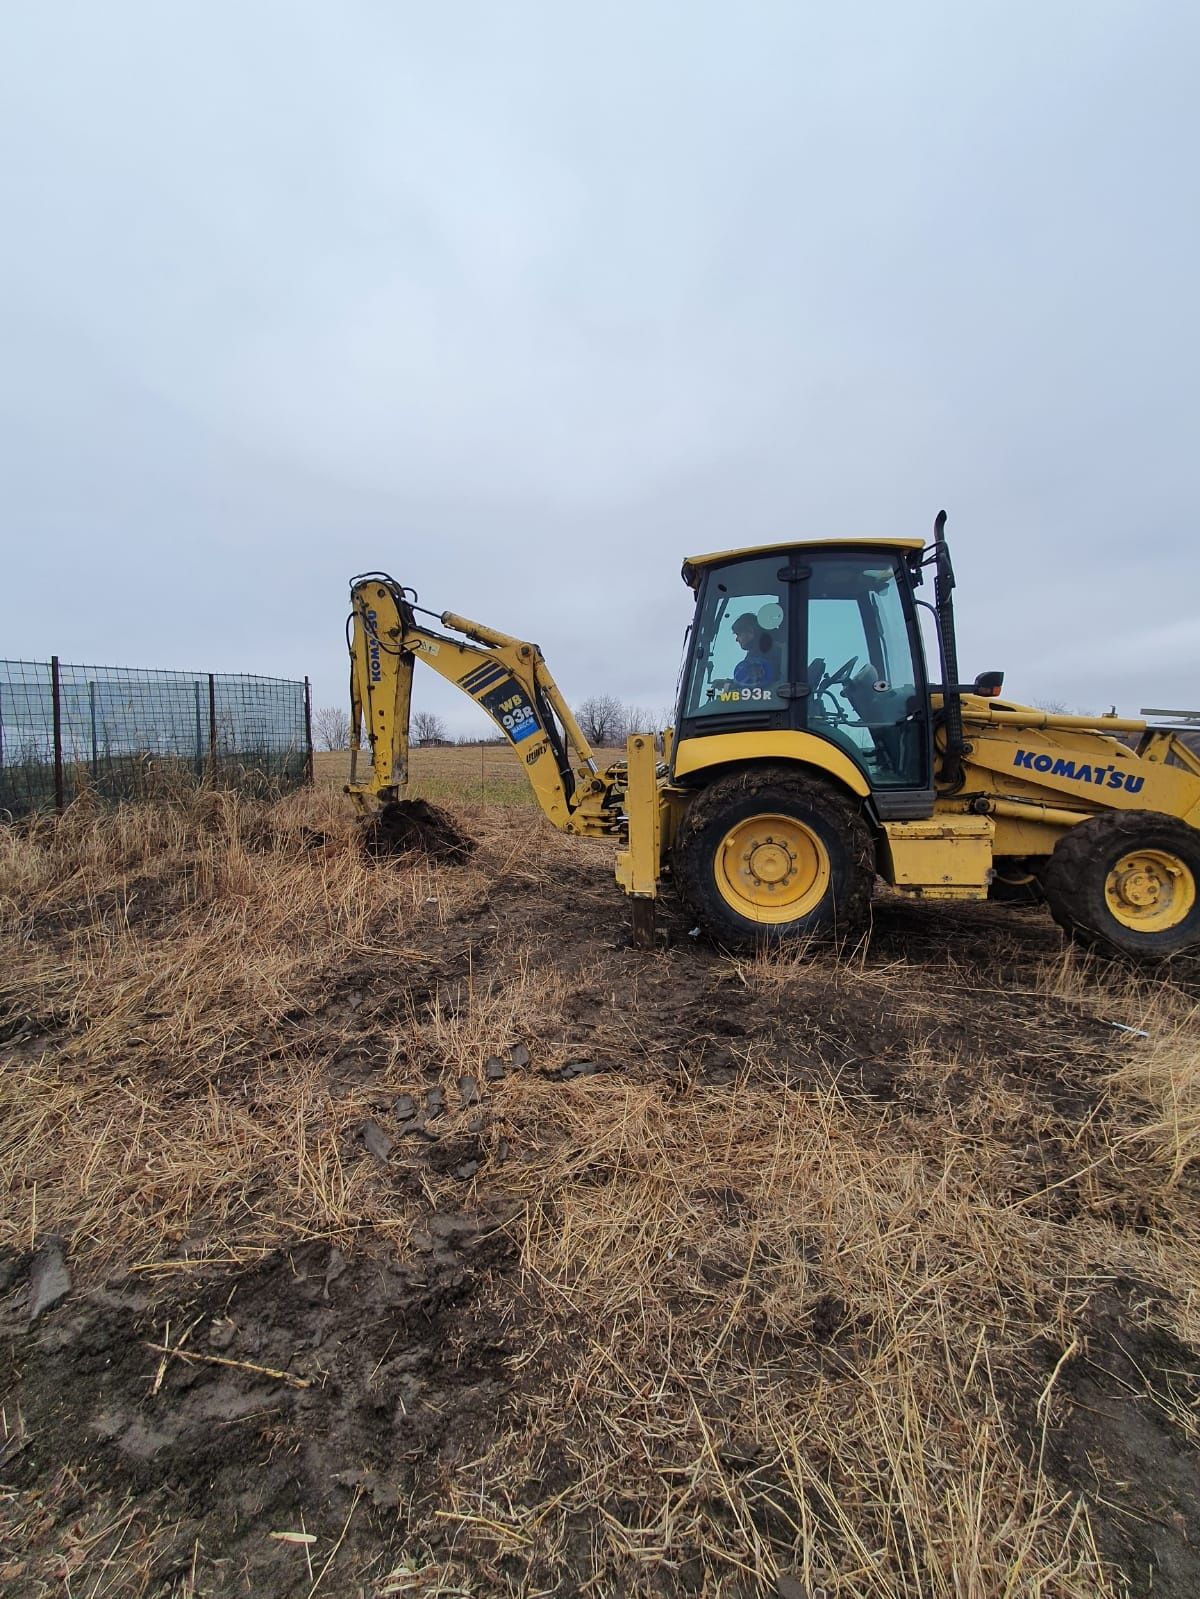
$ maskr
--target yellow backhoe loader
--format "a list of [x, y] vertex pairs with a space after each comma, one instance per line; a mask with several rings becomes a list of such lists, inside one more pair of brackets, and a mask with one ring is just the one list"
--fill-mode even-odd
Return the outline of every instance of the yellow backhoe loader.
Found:
[[[934, 900], [1042, 899], [1069, 935], [1134, 956], [1165, 956], [1200, 944], [1200, 758], [1180, 736], [1191, 713], [1161, 713], [1183, 726], [1106, 716], [1058, 715], [1003, 701], [999, 671], [959, 682], [952, 596], [954, 581], [942, 512], [932, 538], [856, 539], [753, 547], [688, 558], [682, 576], [696, 595], [673, 730], [629, 738], [624, 760], [601, 767], [536, 646], [450, 612], [424, 611], [415, 592], [381, 573], [356, 577], [351, 587], [351, 777], [347, 790], [365, 810], [394, 805], [406, 794], [412, 669], [419, 658], [480, 704], [510, 741], [545, 815], [566, 833], [619, 839], [615, 880], [632, 901], [635, 941], [652, 941], [655, 901], [668, 877], [694, 917], [719, 944], [737, 949], [800, 934], [855, 935], [866, 917], [876, 877], [906, 895]], [[938, 681], [928, 676], [917, 610], [924, 605], [936, 622]], [[363, 724], [371, 751], [370, 772], [359, 771]], [[934, 602], [917, 598], [932, 569]]]

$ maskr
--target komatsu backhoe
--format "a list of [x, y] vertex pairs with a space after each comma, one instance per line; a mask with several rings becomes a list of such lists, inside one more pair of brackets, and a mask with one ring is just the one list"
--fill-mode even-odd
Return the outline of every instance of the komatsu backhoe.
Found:
[[[698, 924], [722, 947], [741, 949], [798, 935], [856, 936], [866, 918], [877, 877], [904, 895], [928, 900], [1043, 899], [1062, 928], [1082, 942], [1137, 956], [1169, 956], [1200, 944], [1200, 758], [1181, 736], [1194, 713], [1150, 713], [1173, 721], [1053, 714], [1002, 700], [999, 671], [959, 682], [952, 596], [954, 581], [942, 512], [932, 538], [855, 539], [762, 546], [690, 557], [682, 575], [696, 595], [673, 729], [629, 737], [624, 759], [601, 767], [536, 646], [455, 614], [424, 611], [415, 591], [378, 572], [355, 578], [351, 588], [351, 795], [368, 811], [402, 801], [408, 780], [410, 702], [414, 663], [419, 658], [474, 699], [510, 741], [545, 815], [566, 833], [617, 839], [616, 881], [632, 901], [635, 942], [653, 941], [655, 901], [668, 878]], [[938, 655], [936, 681], [927, 672], [918, 612], [932, 612]], [[932, 568], [934, 602], [917, 597]], [[364, 723], [371, 769], [359, 770]]]

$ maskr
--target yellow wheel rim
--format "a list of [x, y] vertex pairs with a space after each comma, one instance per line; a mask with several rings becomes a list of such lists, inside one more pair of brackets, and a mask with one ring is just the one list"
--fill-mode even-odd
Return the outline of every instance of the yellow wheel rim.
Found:
[[790, 922], [807, 914], [821, 902], [830, 882], [829, 854], [819, 836], [796, 818], [776, 813], [765, 813], [735, 824], [720, 842], [714, 860], [715, 883], [725, 903], [748, 921], [774, 925]]
[[1173, 928], [1186, 919], [1196, 903], [1196, 884], [1194, 874], [1185, 861], [1171, 852], [1157, 849], [1144, 849], [1131, 852], [1118, 860], [1106, 878], [1104, 891], [1108, 909], [1123, 926], [1142, 932], [1151, 933]]

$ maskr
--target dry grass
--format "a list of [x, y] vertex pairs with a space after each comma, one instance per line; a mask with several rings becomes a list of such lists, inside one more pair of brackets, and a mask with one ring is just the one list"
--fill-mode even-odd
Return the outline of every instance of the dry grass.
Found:
[[[401, 873], [367, 862], [357, 848], [350, 819], [332, 799], [297, 797], [264, 811], [217, 793], [167, 812], [70, 813], [62, 826], [0, 832], [0, 894], [7, 943], [0, 997], [17, 1069], [6, 1074], [1, 1167], [10, 1200], [0, 1221], [0, 1245], [21, 1246], [40, 1231], [66, 1231], [99, 1271], [118, 1258], [147, 1258], [197, 1232], [222, 1252], [261, 1251], [286, 1235], [350, 1233], [367, 1224], [354, 1177], [344, 1167], [341, 1144], [368, 1104], [355, 1093], [331, 1093], [327, 1071], [343, 1039], [348, 974], [365, 967], [418, 970], [425, 957], [412, 932], [440, 887], [443, 918], [455, 896], [471, 895], [470, 872], [441, 878], [420, 866]], [[394, 1228], [397, 1217], [376, 1213], [369, 1224]], [[36, 1045], [46, 1033], [59, 1035], [52, 1050]], [[314, 823], [327, 838], [313, 848]]]
[[[366, 1592], [749, 1593], [781, 1573], [837, 1596], [1117, 1596], [1125, 1578], [1098, 1552], [1106, 1510], [1054, 1475], [1044, 1450], [1065, 1413], [1061, 1382], [1097, 1295], [1125, 1279], [1142, 1284], [1155, 1318], [1186, 1344], [1200, 1344], [1200, 1237], [1196, 1209], [1200, 1098], [1197, 1008], [1187, 983], [1133, 976], [1052, 951], [989, 991], [977, 966], [911, 953], [796, 954], [705, 966], [705, 981], [730, 1013], [748, 1018], [721, 1074], [707, 1069], [721, 1035], [688, 1009], [699, 953], [687, 945], [643, 964], [598, 942], [587, 952], [495, 906], [566, 904], [597, 852], [494, 810], [463, 813], [483, 846], [465, 869], [366, 861], [331, 788], [264, 807], [214, 793], [156, 812], [134, 807], [0, 831], [0, 1129], [0, 1249], [19, 1254], [48, 1232], [66, 1237], [78, 1282], [96, 1284], [120, 1265], [153, 1285], [202, 1262], [245, 1263], [298, 1236], [410, 1257], [414, 1227], [430, 1209], [505, 1203], [518, 1264], [486, 1291], [515, 1340], [506, 1379], [521, 1396], [480, 1456], [445, 1474], [435, 1517]], [[489, 1055], [524, 1039], [536, 1058], [488, 1090], [485, 1142], [515, 1152], [470, 1182], [424, 1170], [406, 1187], [383, 1181], [354, 1134], [401, 1093], [480, 1074]], [[118, 1495], [59, 1552], [78, 1592], [148, 1592], [157, 1515]], [[837, 1065], [837, 1040], [865, 1014], [881, 1017], [905, 1092], [865, 1095]], [[563, 1082], [556, 1069], [582, 1049], [609, 1069]], [[1178, 1438], [1196, 1441], [1194, 1418], [1182, 1404], [1167, 1417]], [[39, 1514], [37, 1497], [15, 1496], [9, 1526]], [[598, 912], [619, 935], [623, 915], [615, 894]], [[1090, 1086], [1081, 1109], [1050, 1082]], [[434, 798], [461, 773], [425, 773]]]
[[[732, 1092], [695, 1093], [668, 1109], [652, 1089], [584, 1091], [565, 1150], [548, 1169], [534, 1168], [523, 1259], [550, 1301], [560, 1303], [588, 1341], [557, 1429], [574, 1444], [585, 1494], [599, 1481], [620, 1486], [611, 1530], [619, 1550], [644, 1566], [668, 1562], [678, 1546], [698, 1548], [735, 1570], [776, 1571], [779, 1541], [797, 1544], [802, 1578], [844, 1593], [1093, 1593], [1102, 1585], [1085, 1517], [1061, 1517], [1059, 1500], [1014, 1451], [993, 1385], [992, 1363], [1008, 1368], [1039, 1314], [1033, 1283], [1012, 1282], [1011, 1264], [1033, 1254], [1044, 1271], [1048, 1242], [1019, 1215], [995, 1203], [960, 1138], [949, 1136], [921, 1153], [865, 1131], [836, 1092], [814, 1094], [789, 1107], [789, 1115], [742, 1080]], [[579, 1451], [580, 1417], [601, 1421]], [[552, 1403], [535, 1437], [540, 1448], [558, 1410]], [[813, 1348], [813, 1325], [839, 1339]], [[1061, 1337], [1063, 1316], [1045, 1331]]]

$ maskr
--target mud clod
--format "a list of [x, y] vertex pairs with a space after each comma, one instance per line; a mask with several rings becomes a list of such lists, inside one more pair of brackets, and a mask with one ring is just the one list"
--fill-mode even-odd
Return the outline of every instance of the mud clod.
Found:
[[811, 1590], [803, 1581], [789, 1576], [782, 1575], [776, 1580], [775, 1589], [776, 1599], [812, 1599]]
[[485, 1062], [484, 1073], [487, 1081], [492, 1082], [500, 1080], [506, 1075], [506, 1068], [504, 1063], [498, 1056], [492, 1056]]
[[440, 1240], [459, 1239], [474, 1236], [478, 1230], [477, 1224], [471, 1217], [457, 1213], [443, 1212], [435, 1212], [426, 1220], [426, 1226], [431, 1236]]
[[347, 1261], [339, 1248], [333, 1247], [330, 1251], [323, 1282], [323, 1296], [325, 1300], [329, 1300], [330, 1296], [329, 1290], [331, 1285], [347, 1271]]
[[28, 1313], [31, 1322], [61, 1302], [70, 1292], [71, 1280], [59, 1242], [49, 1239], [38, 1251], [31, 1264]]
[[473, 1217], [456, 1212], [434, 1211], [413, 1229], [412, 1240], [414, 1247], [420, 1252], [434, 1255], [434, 1263], [454, 1264], [461, 1253], [473, 1251], [479, 1241], [479, 1224]]
[[466, 861], [475, 850], [475, 841], [462, 832], [448, 813], [423, 799], [390, 802], [368, 823], [363, 834], [363, 846], [367, 853], [377, 858], [396, 855], [421, 854], [438, 863], [453, 864]]
[[365, 1122], [360, 1131], [360, 1137], [366, 1151], [382, 1166], [386, 1167], [392, 1150], [392, 1141], [375, 1122]]
[[570, 1080], [575, 1078], [595, 1075], [599, 1069], [596, 1062], [588, 1060], [568, 1063], [562, 1069], [561, 1075], [564, 1080]]

